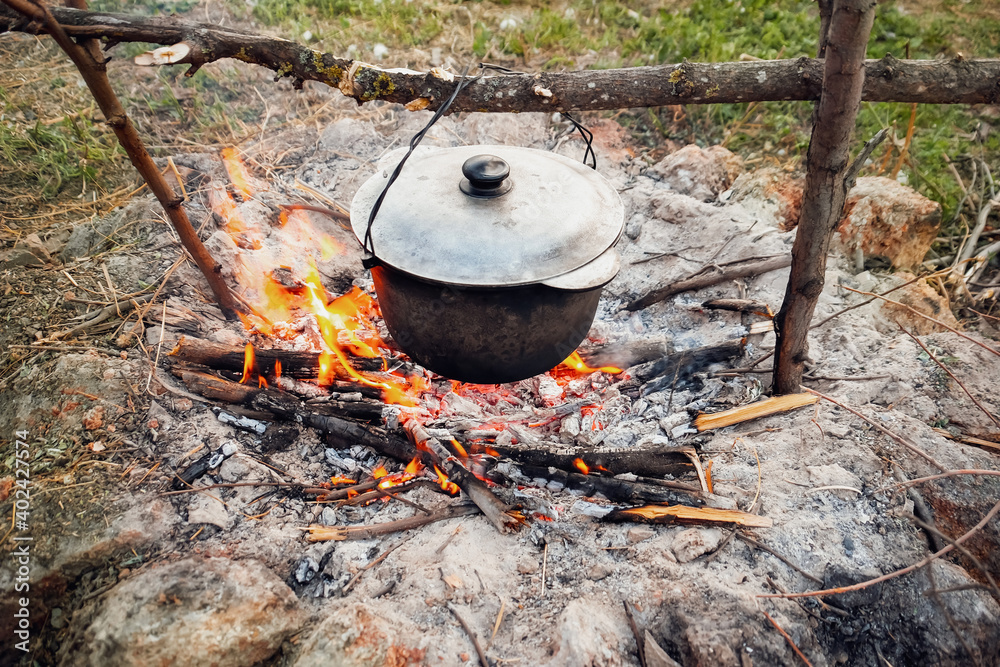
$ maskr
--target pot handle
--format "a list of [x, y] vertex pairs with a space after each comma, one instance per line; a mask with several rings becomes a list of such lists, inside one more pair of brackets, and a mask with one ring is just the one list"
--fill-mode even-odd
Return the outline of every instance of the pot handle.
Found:
[[601, 287], [607, 284], [618, 274], [621, 265], [620, 256], [615, 248], [611, 247], [595, 259], [581, 267], [569, 272], [541, 282], [541, 284], [554, 288], [569, 291], [585, 291]]

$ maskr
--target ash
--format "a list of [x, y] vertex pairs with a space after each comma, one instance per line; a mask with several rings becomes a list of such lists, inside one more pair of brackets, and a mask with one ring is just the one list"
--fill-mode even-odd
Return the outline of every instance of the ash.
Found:
[[[133, 425], [106, 483], [105, 516], [81, 538], [39, 539], [34, 581], [61, 581], [61, 592], [47, 592], [44, 647], [59, 664], [372, 665], [476, 665], [479, 658], [455, 614], [465, 620], [493, 664], [603, 666], [640, 664], [625, 605], [632, 610], [649, 665], [791, 665], [799, 658], [762, 612], [766, 611], [814, 665], [1000, 664], [1000, 607], [985, 586], [984, 570], [1000, 577], [997, 521], [966, 545], [983, 568], [964, 558], [940, 558], [926, 569], [848, 594], [792, 600], [757, 596], [849, 585], [910, 565], [928, 555], [927, 536], [910, 520], [915, 500], [893, 483], [941, 471], [853, 415], [829, 402], [701, 434], [691, 424], [696, 414], [744, 405], [767, 393], [769, 373], [723, 374], [748, 365], [773, 348], [773, 334], [751, 334], [747, 317], [701, 306], [716, 297], [754, 299], [778, 310], [788, 269], [678, 295], [635, 313], [623, 308], [633, 299], [712, 265], [789, 252], [795, 231], [784, 231], [775, 202], [731, 186], [743, 167], [725, 150], [689, 148], [654, 163], [614, 121], [592, 121], [599, 169], [621, 193], [627, 210], [622, 272], [606, 289], [583, 355], [591, 366], [618, 365], [627, 373], [547, 374], [508, 385], [455, 388], [438, 378], [417, 408], [384, 407], [383, 420], [391, 428], [408, 415], [420, 414], [431, 433], [489, 447], [518, 444], [558, 451], [621, 452], [692, 446], [713, 480], [712, 505], [757, 513], [774, 521], [770, 529], [601, 522], [614, 502], [572, 491], [504, 462], [497, 467], [508, 479], [496, 492], [529, 516], [519, 533], [501, 534], [479, 514], [372, 539], [310, 543], [307, 526], [372, 526], [421, 514], [409, 503], [380, 500], [364, 506], [318, 503], [306, 495], [250, 482], [322, 483], [336, 476], [367, 480], [380, 465], [398, 473], [404, 466], [360, 445], [332, 448], [318, 431], [293, 422], [261, 422], [191, 397], [165, 372], [154, 375], [148, 410]], [[937, 426], [962, 425], [964, 432], [988, 432], [989, 422], [896, 325], [892, 315], [876, 302], [845, 313], [809, 334], [810, 374], [822, 378], [808, 384], [906, 438], [947, 469], [996, 469], [996, 454], [949, 439]], [[426, 113], [395, 114], [387, 108], [351, 115], [319, 132], [270, 136], [246, 149], [250, 171], [269, 188], [239, 206], [248, 217], [274, 215], [268, 204], [302, 198], [299, 182], [346, 206], [385, 152], [404, 143], [425, 121]], [[558, 116], [474, 114], [440, 119], [424, 145], [517, 144], [582, 158], [584, 144]], [[201, 277], [185, 264], [166, 283], [171, 305], [188, 314], [164, 327], [164, 353], [183, 334], [241, 346], [249, 336], [203, 303]], [[916, 487], [940, 528], [955, 538], [973, 526], [1000, 495], [992, 478], [955, 477]], [[144, 362], [70, 352], [56, 368], [113, 412], [150, 373]], [[934, 329], [921, 339], [954, 362], [970, 391], [997, 413], [996, 357], [953, 333]], [[333, 220], [310, 214], [313, 224], [341, 244], [342, 252], [318, 263], [326, 288], [334, 294], [370, 284], [353, 237]], [[894, 274], [853, 273], [853, 263], [834, 255], [815, 321], [863, 300], [840, 285], [881, 292], [904, 281]], [[277, 253], [284, 242], [280, 227], [266, 226], [258, 248], [214, 230], [208, 246], [228, 272], [256, 253]], [[649, 369], [665, 356], [746, 339], [742, 355], [661, 374]], [[52, 401], [41, 375], [22, 380], [20, 402], [2, 415], [5, 425]], [[175, 156], [175, 162], [222, 184], [226, 176], [216, 154]], [[302, 322], [270, 345], [313, 350], [318, 338], [315, 322]], [[452, 502], [432, 487], [399, 493], [424, 509]], [[196, 463], [202, 468], [191, 484], [205, 492], [164, 495]], [[179, 255], [168, 239], [148, 234], [145, 247], [162, 244], [165, 268]], [[151, 268], [123, 259], [112, 267], [122, 281]], [[210, 214], [207, 196], [191, 200], [192, 220]], [[89, 443], [108, 434], [78, 423], [74, 426]], [[697, 485], [693, 472], [673, 479]], [[159, 328], [146, 341], [158, 344]]]

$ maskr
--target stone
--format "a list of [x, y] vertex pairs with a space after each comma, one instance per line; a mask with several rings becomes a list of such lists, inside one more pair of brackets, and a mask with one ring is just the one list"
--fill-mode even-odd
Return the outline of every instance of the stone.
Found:
[[147, 569], [120, 583], [94, 605], [74, 614], [76, 633], [62, 647], [59, 664], [93, 666], [114, 665], [130, 667], [164, 664], [199, 664], [229, 667], [261, 663], [275, 654], [284, 640], [298, 630], [306, 619], [293, 592], [260, 561], [194, 557]]
[[44, 262], [27, 249], [23, 248], [8, 249], [0, 250], [0, 270], [6, 270], [18, 267], [38, 267], [43, 266]]
[[656, 534], [655, 530], [646, 526], [636, 526], [628, 529], [626, 533], [626, 540], [631, 544], [635, 544], [651, 538]]
[[559, 618], [555, 634], [558, 643], [549, 665], [556, 666], [604, 665], [623, 664], [617, 659], [626, 653], [628, 643], [633, 640], [620, 604], [595, 596], [586, 596], [571, 600]]
[[717, 528], [691, 528], [682, 531], [676, 535], [671, 547], [679, 563], [686, 563], [717, 548], [722, 539], [722, 531]]
[[587, 572], [587, 578], [593, 581], [598, 581], [603, 579], [610, 575], [614, 571], [613, 568], [606, 564], [600, 563], [596, 563], [590, 567]]
[[838, 227], [838, 233], [834, 238], [848, 256], [852, 256], [859, 240], [865, 257], [885, 257], [895, 268], [909, 269], [920, 265], [938, 233], [941, 223], [941, 205], [893, 179], [882, 177], [860, 177], [848, 195], [845, 207], [846, 212]]
[[188, 508], [188, 524], [205, 524], [214, 525], [225, 530], [230, 525], [231, 517], [225, 505], [217, 499], [199, 493], [192, 499]]
[[341, 667], [382, 667], [386, 665], [409, 665], [425, 664], [425, 650], [408, 646], [401, 641], [400, 636], [414, 641], [420, 634], [407, 619], [392, 619], [375, 615], [362, 604], [339, 604], [303, 643], [300, 653], [294, 663], [294, 667], [327, 667], [334, 665]]
[[250, 468], [246, 462], [240, 458], [234, 457], [223, 462], [219, 469], [219, 476], [224, 482], [231, 483], [238, 482], [246, 476], [250, 472]]
[[703, 201], [711, 201], [716, 199], [717, 195], [727, 189], [742, 169], [742, 162], [740, 158], [721, 146], [712, 146], [706, 149], [691, 144], [665, 157], [646, 172], [651, 176], [658, 177], [664, 185], [675, 192]]
[[530, 558], [523, 558], [518, 562], [517, 567], [518, 572], [526, 575], [535, 573], [539, 568], [537, 560]]
[[740, 174], [733, 182], [728, 201], [734, 203], [738, 202], [753, 212], [758, 213], [760, 218], [774, 220], [780, 229], [788, 231], [795, 228], [799, 223], [804, 185], [804, 178], [797, 178], [781, 170], [771, 167], [767, 167]]
[[[937, 320], [949, 327], [960, 329], [960, 325], [951, 310], [949, 298], [940, 295], [926, 280], [922, 279], [888, 295], [887, 297], [904, 305], [899, 305], [880, 300], [880, 312], [890, 326], [889, 331], [898, 331], [896, 323], [918, 336], [947, 331], [947, 327], [938, 324], [909, 310], [906, 306]], [[914, 278], [913, 274], [899, 273], [895, 276], [905, 282]]]

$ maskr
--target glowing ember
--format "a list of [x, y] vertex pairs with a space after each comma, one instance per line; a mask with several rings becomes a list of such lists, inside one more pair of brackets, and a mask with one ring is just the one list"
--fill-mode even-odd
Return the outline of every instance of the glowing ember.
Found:
[[253, 195], [253, 191], [250, 185], [250, 176], [239, 156], [236, 149], [232, 147], [222, 148], [221, 155], [228, 175], [235, 188], [248, 198]]
[[589, 474], [590, 469], [584, 461], [580, 458], [575, 458], [572, 463], [578, 469], [585, 475]]
[[593, 368], [586, 364], [578, 352], [574, 352], [561, 363], [561, 366], [566, 366], [578, 372], [587, 374], [600, 371], [611, 374], [621, 374], [623, 370], [613, 366], [608, 366]]
[[254, 367], [255, 361], [255, 356], [254, 349], [251, 343], [247, 342], [245, 349], [245, 354], [243, 374], [239, 382], [242, 384], [246, 384]]
[[341, 476], [331, 476], [331, 483], [335, 485], [351, 484], [352, 485], [357, 484], [357, 481], [353, 479]]

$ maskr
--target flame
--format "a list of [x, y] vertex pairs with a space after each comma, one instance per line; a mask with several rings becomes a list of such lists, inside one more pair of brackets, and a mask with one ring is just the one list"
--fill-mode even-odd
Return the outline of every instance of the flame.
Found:
[[264, 376], [262, 375], [258, 375], [258, 387], [261, 388], [268, 388], [268, 384]]
[[331, 476], [331, 483], [335, 485], [346, 484], [357, 484], [357, 481], [353, 479], [341, 476]]
[[443, 490], [452, 495], [457, 495], [460, 491], [459, 487], [454, 483], [450, 481], [446, 475], [435, 465], [433, 468], [437, 475], [439, 484]]
[[606, 366], [595, 368], [588, 366], [583, 360], [579, 353], [575, 351], [559, 365], [565, 366], [583, 374], [588, 374], [599, 371], [611, 374], [620, 374], [624, 370], [613, 366]]
[[233, 184], [247, 199], [253, 195], [253, 191], [250, 185], [250, 176], [245, 166], [239, 156], [236, 149], [232, 147], [222, 148], [221, 155], [230, 180]]
[[407, 465], [404, 472], [409, 475], [415, 475], [419, 473], [423, 468], [421, 463], [419, 457], [414, 457]]
[[381, 465], [373, 470], [372, 474], [375, 479], [380, 479], [384, 477], [388, 474], [384, 466]]
[[282, 369], [281, 360], [275, 360], [274, 369], [274, 375], [275, 379], [279, 378], [281, 377]]
[[461, 459], [468, 459], [469, 457], [468, 453], [464, 448], [457, 440], [453, 438], [451, 442], [455, 451]]
[[245, 354], [243, 374], [239, 382], [240, 384], [246, 384], [254, 367], [255, 359], [255, 353], [252, 345], [249, 341], [245, 347]]
[[590, 469], [584, 461], [580, 458], [575, 458], [572, 462], [574, 466], [578, 469], [585, 475], [589, 474]]

